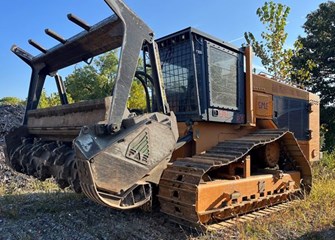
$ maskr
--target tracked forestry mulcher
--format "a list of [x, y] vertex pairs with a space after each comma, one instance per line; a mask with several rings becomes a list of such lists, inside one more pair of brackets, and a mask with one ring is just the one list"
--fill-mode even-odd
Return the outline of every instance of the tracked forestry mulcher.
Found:
[[[30, 175], [42, 180], [53, 177], [61, 189], [70, 186], [76, 192], [82, 192], [91, 199], [101, 204], [118, 209], [128, 209], [151, 206], [152, 201], [158, 201], [161, 211], [169, 215], [171, 219], [185, 225], [196, 226], [206, 226], [243, 214], [286, 202], [310, 191], [312, 180], [310, 161], [319, 160], [319, 98], [311, 93], [263, 76], [252, 74], [250, 47], [238, 48], [192, 28], [188, 28], [154, 41], [153, 31], [120, 0], [104, 0], [115, 14], [92, 27], [70, 13], [67, 18], [85, 30], [69, 39], [65, 39], [50, 29], [45, 32], [61, 43], [48, 50], [31, 39], [29, 43], [41, 51], [40, 55], [34, 56], [14, 45], [11, 50], [32, 68], [32, 72], [23, 125], [6, 135], [6, 161], [16, 171]], [[111, 94], [105, 98], [69, 104], [66, 91], [58, 70], [92, 58], [98, 55], [121, 47], [118, 71]], [[39, 109], [38, 105], [47, 75], [55, 78], [62, 105], [55, 107]], [[127, 101], [132, 83], [135, 79], [141, 83], [146, 94], [146, 110], [127, 110]], [[144, 70], [137, 70], [139, 52], [143, 53]]]

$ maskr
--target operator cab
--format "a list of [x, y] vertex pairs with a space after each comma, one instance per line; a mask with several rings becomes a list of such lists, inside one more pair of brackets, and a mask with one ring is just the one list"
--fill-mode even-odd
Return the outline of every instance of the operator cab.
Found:
[[178, 121], [208, 121], [241, 124], [245, 123], [245, 86], [244, 63], [244, 50], [233, 46], [218, 39], [193, 28], [188, 28], [156, 40], [159, 47], [166, 93], [170, 109], [175, 112]]

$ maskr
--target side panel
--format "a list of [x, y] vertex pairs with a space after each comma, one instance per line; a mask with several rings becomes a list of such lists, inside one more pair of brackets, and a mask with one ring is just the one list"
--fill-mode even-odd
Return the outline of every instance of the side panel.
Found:
[[286, 128], [290, 129], [290, 131], [294, 132], [295, 136], [298, 140], [302, 140], [307, 141], [311, 139], [309, 119], [309, 111], [308, 109], [309, 103], [308, 99], [304, 100], [287, 97], [277, 96], [273, 96], [273, 102], [274, 108], [273, 115], [273, 119], [276, 124], [279, 128]]
[[[254, 93], [255, 115], [258, 120], [271, 120], [277, 128], [286, 128], [293, 132], [298, 141], [300, 146], [306, 157], [310, 161], [315, 161], [319, 160], [320, 150], [320, 145], [319, 128], [320, 124], [319, 115], [319, 97], [316, 95], [290, 85], [279, 82], [260, 75], [253, 75], [254, 85]], [[272, 102], [273, 111], [270, 115], [270, 102]]]
[[[211, 148], [215, 146], [220, 142], [227, 140], [235, 139], [245, 135], [252, 132], [256, 130], [255, 128], [245, 127], [238, 125], [222, 123], [200, 121], [202, 122], [195, 122], [192, 127], [193, 133], [193, 141], [184, 145], [184, 146], [174, 153], [173, 158], [174, 160], [178, 157], [189, 157], [196, 154], [200, 154]], [[187, 132], [189, 128], [186, 124], [182, 122], [178, 122], [178, 129], [181, 138], [183, 135], [183, 133]]]
[[310, 112], [309, 115], [309, 128], [311, 136], [311, 140], [307, 141], [298, 141], [301, 147], [307, 158], [311, 161], [316, 161], [320, 160], [320, 127], [319, 129], [320, 123], [320, 117], [319, 115], [320, 107], [319, 103], [320, 101], [318, 96], [311, 93], [309, 95]]

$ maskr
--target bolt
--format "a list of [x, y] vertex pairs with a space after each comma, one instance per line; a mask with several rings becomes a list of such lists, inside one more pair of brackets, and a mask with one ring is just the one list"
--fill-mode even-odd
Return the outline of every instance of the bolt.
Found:
[[82, 131], [84, 134], [88, 134], [89, 132], [89, 127], [88, 126], [84, 126], [82, 129]]

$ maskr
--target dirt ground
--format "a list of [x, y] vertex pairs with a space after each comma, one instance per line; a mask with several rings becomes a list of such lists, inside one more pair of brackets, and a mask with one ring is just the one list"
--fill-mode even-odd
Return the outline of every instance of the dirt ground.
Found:
[[96, 239], [184, 239], [189, 238], [190, 234], [177, 225], [168, 221], [167, 217], [162, 214], [158, 211], [147, 213], [140, 210], [130, 211], [119, 211], [104, 207], [97, 204], [88, 199], [82, 194], [78, 195], [69, 191], [64, 191], [57, 188], [51, 180], [46, 183], [42, 183], [31, 177], [15, 172], [5, 164], [5, 158], [3, 150], [4, 144], [4, 136], [9, 132], [11, 128], [20, 125], [23, 118], [24, 108], [20, 106], [0, 106], [0, 239]]
[[5, 189], [3, 194], [0, 194], [0, 239], [188, 239], [191, 233], [183, 229], [177, 225], [168, 221], [167, 217], [158, 211], [148, 212], [144, 212], [140, 210], [126, 211], [117, 211], [97, 204], [88, 199], [82, 194], [76, 194], [71, 192], [54, 189], [51, 190], [45, 189], [25, 193], [30, 187], [40, 185], [35, 179], [14, 172], [4, 164], [2, 148], [0, 146], [0, 180]]

